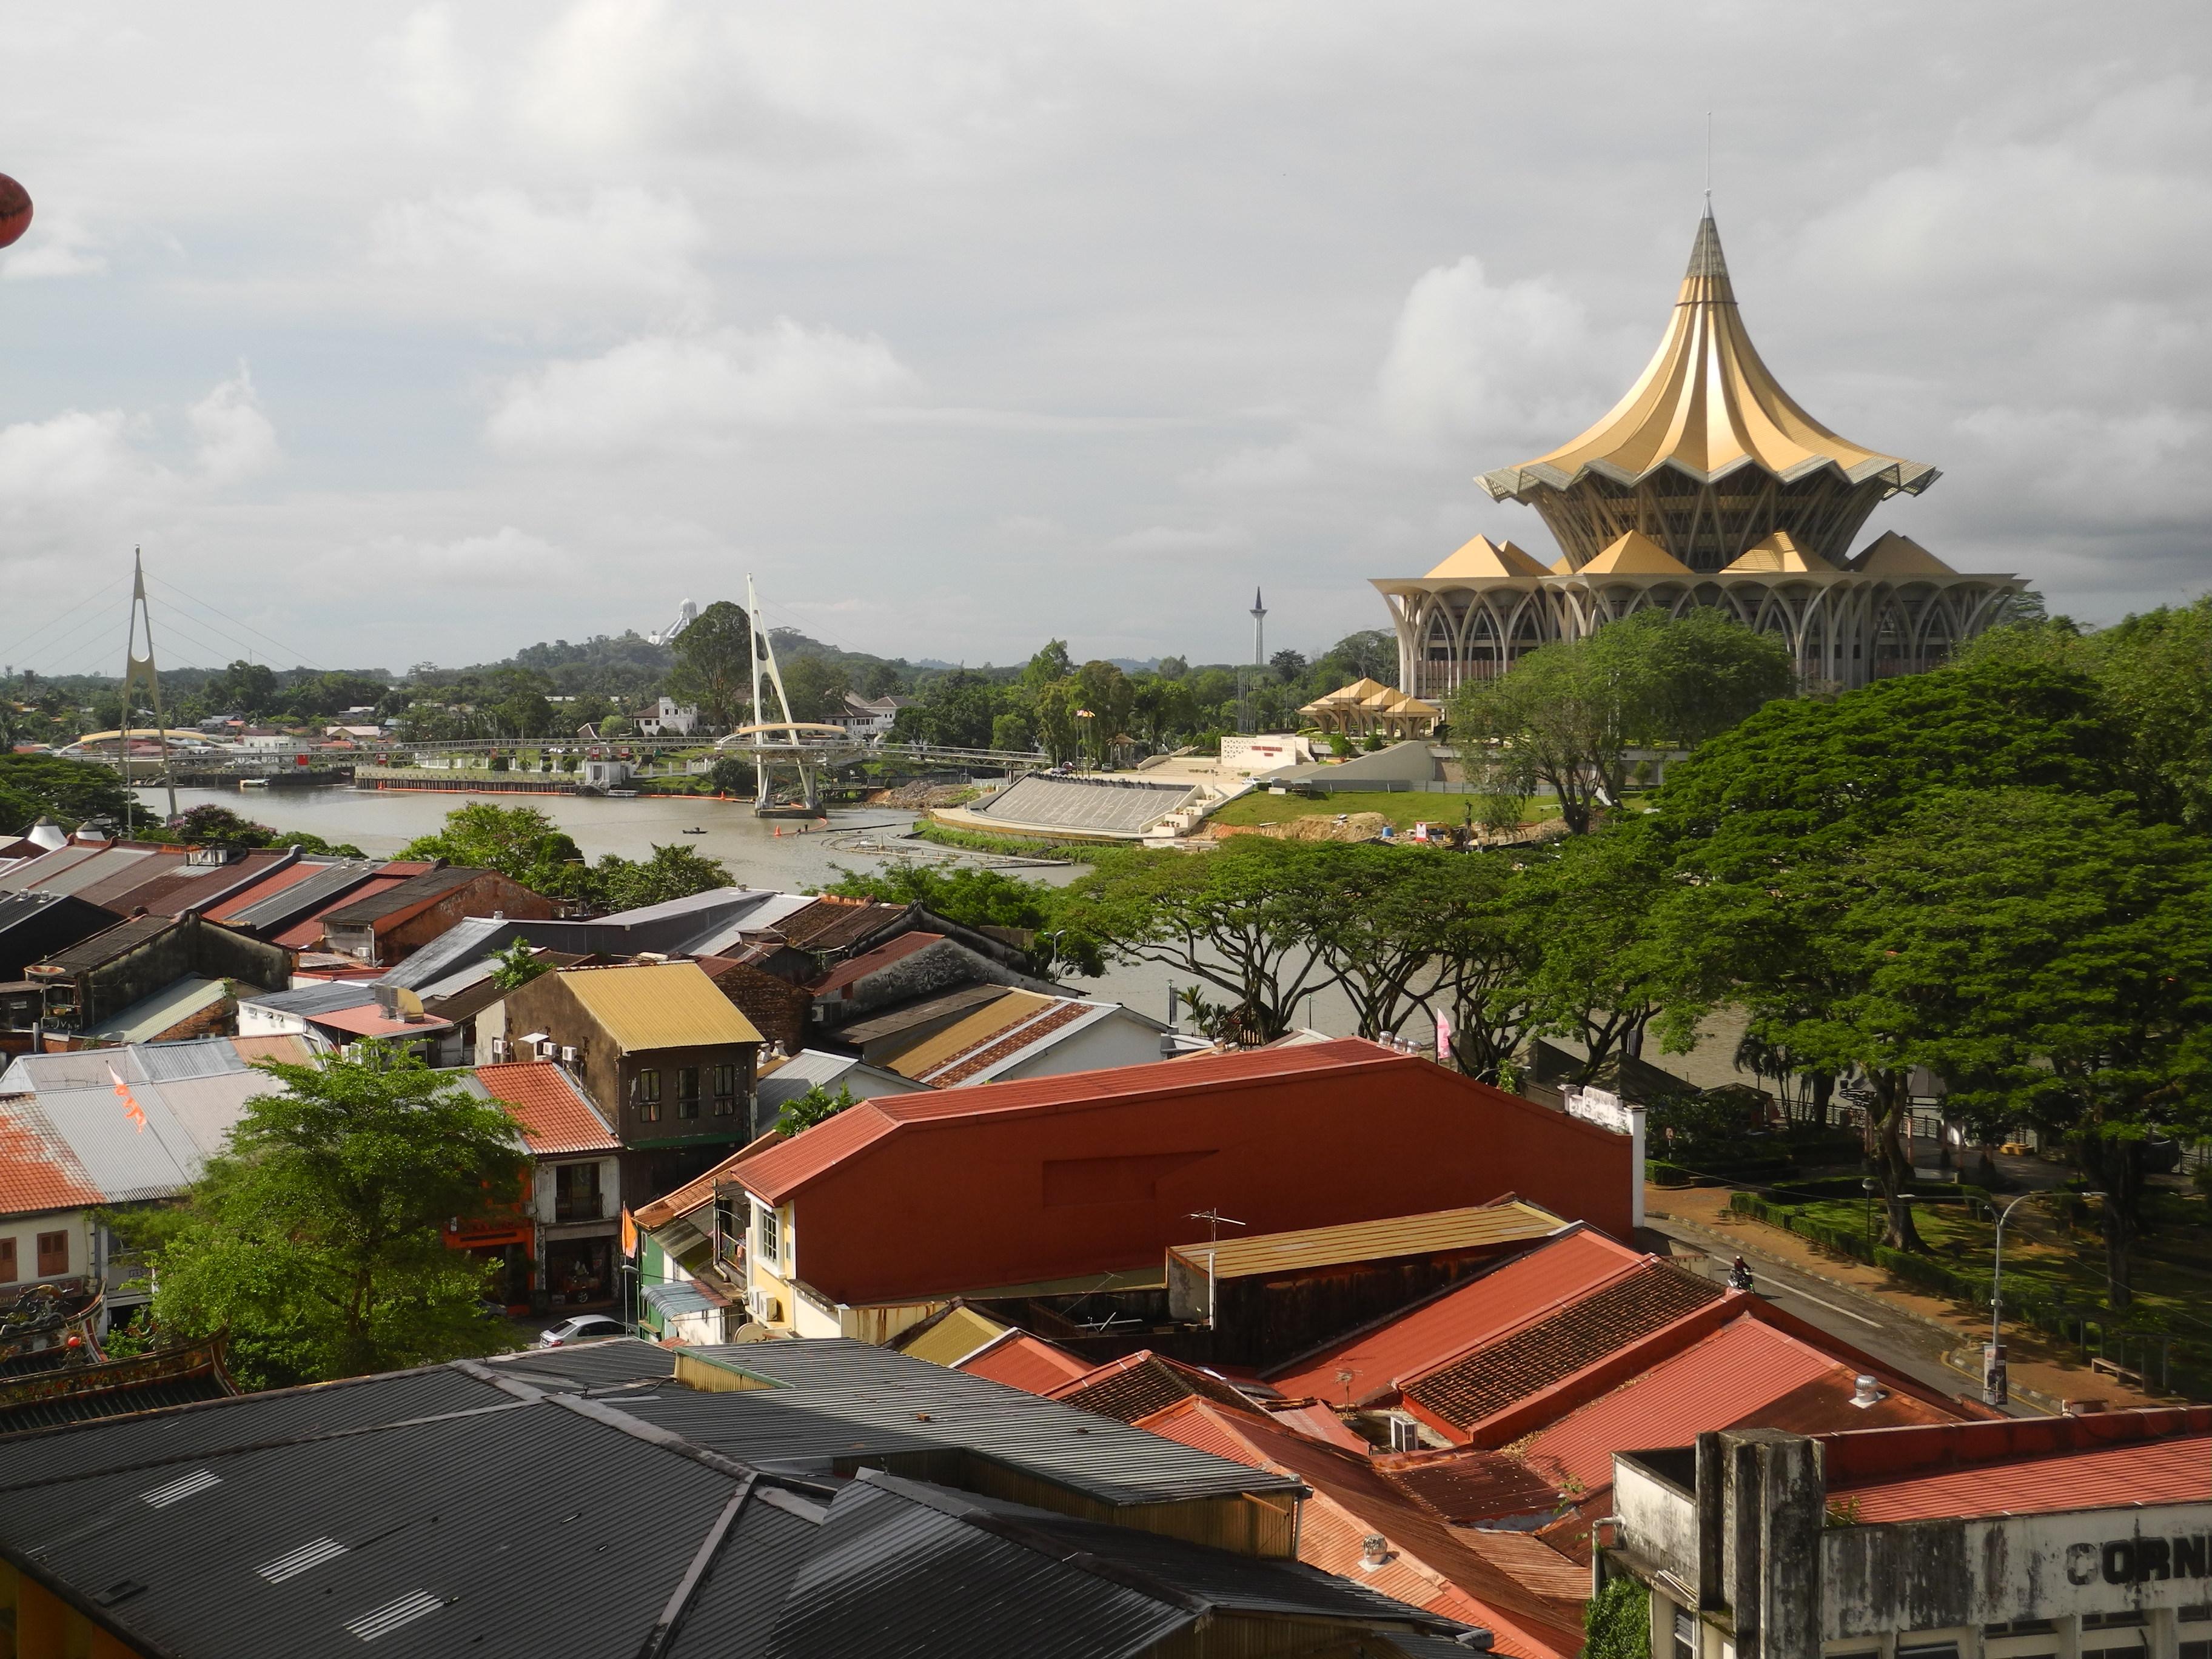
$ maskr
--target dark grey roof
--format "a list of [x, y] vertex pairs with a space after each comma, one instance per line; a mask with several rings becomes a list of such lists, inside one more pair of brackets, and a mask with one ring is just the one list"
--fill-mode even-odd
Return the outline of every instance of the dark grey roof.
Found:
[[339, 981], [308, 984], [283, 991], [256, 994], [241, 1000], [260, 1009], [305, 1017], [337, 1012], [376, 1001], [375, 986], [362, 981]]
[[696, 1348], [690, 1352], [768, 1386], [719, 1395], [670, 1389], [624, 1401], [623, 1409], [708, 1447], [760, 1466], [803, 1474], [847, 1472], [862, 1462], [898, 1457], [917, 1471], [949, 1448], [962, 1449], [1113, 1506], [1194, 1499], [1237, 1492], [1297, 1491], [1297, 1480], [1239, 1464], [1080, 1409], [855, 1340], [826, 1338]]
[[835, 1034], [836, 1040], [851, 1045], [866, 1044], [935, 1021], [949, 1024], [963, 1013], [1006, 994], [1012, 988], [1000, 983], [967, 985], [955, 991], [915, 1001], [839, 1027]]
[[371, 878], [382, 865], [377, 860], [347, 860], [329, 864], [325, 868], [240, 909], [227, 919], [228, 925], [249, 931], [281, 928], [333, 901]]
[[404, 878], [392, 886], [332, 909], [322, 917], [325, 928], [363, 926], [411, 908], [464, 887], [489, 872], [475, 868], [452, 866]]
[[[848, 1439], [872, 1437], [869, 1421], [803, 1384], [698, 1394], [661, 1381], [673, 1357], [642, 1343], [613, 1342], [261, 1395], [0, 1438], [0, 1547], [142, 1650], [192, 1659], [264, 1653], [421, 1656], [529, 1653], [539, 1659], [599, 1659], [655, 1650], [695, 1659], [912, 1655], [917, 1659], [1125, 1659], [1214, 1611], [1299, 1618], [1310, 1632], [1448, 1632], [1459, 1627], [1309, 1568], [1243, 1557], [868, 1470], [848, 1482], [797, 1480], [672, 1433], [666, 1404], [679, 1397], [738, 1429], [772, 1421], [751, 1408], [761, 1399], [817, 1395], [817, 1409], [846, 1412]], [[970, 1389], [921, 1393], [924, 1362], [856, 1355], [857, 1343], [774, 1343], [777, 1379], [903, 1379], [907, 1415], [957, 1396], [1014, 1407], [1031, 1397], [947, 1371]], [[1121, 1424], [1056, 1407], [1036, 1421], [1152, 1441]], [[1275, 1478], [1159, 1441], [1257, 1486]], [[650, 1644], [672, 1608], [678, 1616], [671, 1645]]]
[[151, 915], [125, 921], [50, 955], [44, 962], [70, 975], [86, 972], [139, 946], [167, 929], [180, 925], [175, 918]]

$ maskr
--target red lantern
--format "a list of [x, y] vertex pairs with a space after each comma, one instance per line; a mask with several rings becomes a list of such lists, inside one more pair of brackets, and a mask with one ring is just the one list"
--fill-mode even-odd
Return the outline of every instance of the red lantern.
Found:
[[0, 248], [5, 248], [18, 240], [28, 228], [33, 217], [33, 203], [27, 192], [15, 179], [0, 173]]

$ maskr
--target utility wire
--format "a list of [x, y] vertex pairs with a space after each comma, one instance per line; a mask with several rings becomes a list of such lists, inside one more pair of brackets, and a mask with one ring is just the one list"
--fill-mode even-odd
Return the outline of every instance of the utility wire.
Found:
[[182, 604], [194, 605], [232, 623], [283, 653], [293, 656], [296, 665], [313, 667], [320, 672], [331, 672], [325, 665], [316, 662], [292, 645], [279, 640], [197, 595], [174, 586], [158, 578], [149, 576], [148, 580]]
[[119, 577], [106, 586], [84, 598], [48, 623], [35, 628], [0, 653], [0, 659], [10, 660], [21, 647], [37, 639], [43, 630], [56, 627], [79, 611], [107, 596], [124, 585], [124, 579]]

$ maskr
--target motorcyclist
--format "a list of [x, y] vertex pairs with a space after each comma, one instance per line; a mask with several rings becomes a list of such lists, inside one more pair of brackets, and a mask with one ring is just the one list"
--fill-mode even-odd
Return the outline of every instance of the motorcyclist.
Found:
[[1735, 1257], [1728, 1274], [1728, 1285], [1732, 1290], [1748, 1292], [1753, 1289], [1753, 1273], [1744, 1257], [1740, 1255]]

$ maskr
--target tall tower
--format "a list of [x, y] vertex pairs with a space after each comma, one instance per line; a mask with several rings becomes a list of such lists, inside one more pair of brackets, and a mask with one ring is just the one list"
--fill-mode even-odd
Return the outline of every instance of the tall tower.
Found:
[[[176, 817], [175, 793], [157, 672], [155, 667], [141, 551], [134, 549], [134, 577], [123, 686], [118, 755], [125, 794], [125, 839], [132, 833], [135, 800], [132, 792], [130, 752], [133, 732], [132, 712], [137, 691], [144, 690], [155, 720], [160, 766], [167, 793], [168, 817]], [[144, 638], [144, 654], [139, 654], [138, 641], [142, 628]]]
[[1259, 588], [1255, 587], [1255, 603], [1249, 613], [1255, 621], [1255, 636], [1253, 665], [1255, 669], [1264, 667], [1267, 660], [1264, 649], [1264, 618], [1267, 613]]
[[1240, 732], [1249, 735], [1255, 728], [1251, 697], [1253, 690], [1266, 663], [1264, 647], [1264, 620], [1267, 611], [1260, 589], [1255, 586], [1255, 601], [1249, 613], [1255, 623], [1252, 663], [1239, 672], [1238, 711]]

